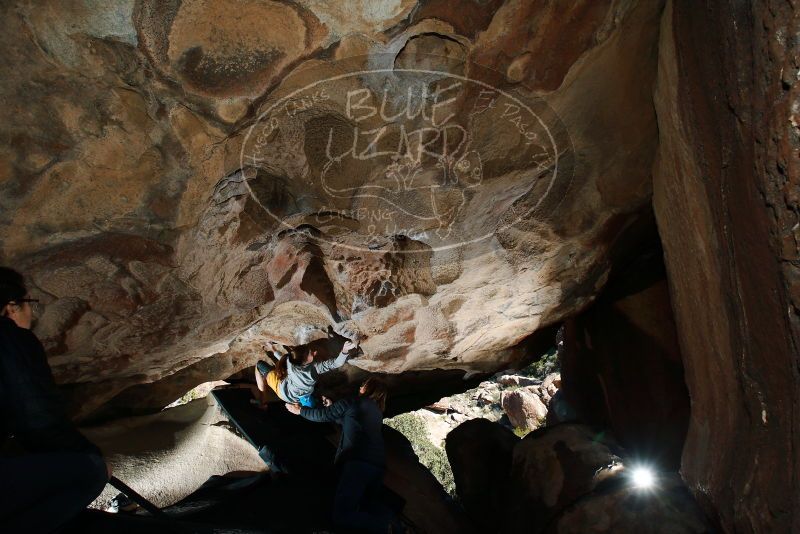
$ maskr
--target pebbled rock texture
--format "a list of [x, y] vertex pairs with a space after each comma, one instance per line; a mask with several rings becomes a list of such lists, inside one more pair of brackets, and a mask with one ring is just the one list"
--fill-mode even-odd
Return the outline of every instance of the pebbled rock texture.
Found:
[[[348, 322], [362, 339], [364, 354], [343, 373], [382, 372], [400, 377], [430, 371], [489, 374], [531, 358], [524, 343], [531, 335], [588, 305], [600, 291], [617, 256], [633, 249], [624, 237], [649, 208], [657, 131], [653, 100], [661, 1], [612, 0], [579, 2], [569, 7], [551, 2], [363, 2], [360, 10], [312, 0], [291, 3], [249, 0], [19, 2], [2, 4], [2, 65], [0, 125], [0, 262], [24, 271], [43, 306], [37, 330], [47, 347], [53, 370], [80, 418], [154, 411], [200, 383], [225, 378], [255, 363], [268, 340], [295, 346]], [[383, 119], [402, 107], [402, 96], [421, 86], [438, 102], [437, 112]], [[390, 225], [380, 218], [389, 205], [406, 210]], [[448, 79], [468, 88], [451, 99], [444, 99]], [[393, 161], [384, 155], [389, 141], [407, 144]], [[384, 87], [394, 92], [386, 107], [373, 114]], [[370, 148], [365, 133], [388, 132]], [[529, 117], [514, 102], [531, 102]], [[398, 393], [406, 389], [402, 379], [393, 382]], [[361, 70], [385, 74], [350, 75]]]

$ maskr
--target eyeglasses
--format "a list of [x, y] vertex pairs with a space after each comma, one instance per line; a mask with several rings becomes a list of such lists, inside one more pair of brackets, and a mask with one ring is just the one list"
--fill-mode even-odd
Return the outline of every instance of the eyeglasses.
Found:
[[11, 303], [21, 307], [24, 303], [28, 303], [31, 307], [34, 314], [37, 315], [41, 312], [40, 300], [32, 298], [21, 298], [11, 302]]
[[34, 299], [26, 297], [23, 299], [18, 299], [14, 302], [19, 306], [21, 306], [27, 302], [30, 306], [34, 316], [41, 317], [44, 305], [39, 303], [39, 299]]

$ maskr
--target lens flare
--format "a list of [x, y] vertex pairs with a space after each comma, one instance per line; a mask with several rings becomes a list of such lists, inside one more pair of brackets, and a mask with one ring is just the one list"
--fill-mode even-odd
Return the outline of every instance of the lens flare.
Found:
[[655, 485], [655, 475], [650, 468], [640, 466], [632, 469], [631, 474], [631, 480], [635, 488], [643, 490], [650, 489]]

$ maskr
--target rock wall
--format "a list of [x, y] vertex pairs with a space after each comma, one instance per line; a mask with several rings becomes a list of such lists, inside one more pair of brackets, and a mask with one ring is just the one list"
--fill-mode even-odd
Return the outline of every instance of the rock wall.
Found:
[[560, 355], [563, 379], [561, 394], [578, 419], [601, 428], [608, 428], [631, 457], [665, 470], [679, 470], [690, 412], [689, 393], [685, 385], [682, 361], [661, 251], [655, 239], [648, 242], [650, 252], [614, 273], [605, 292], [584, 312], [565, 321]]
[[[161, 413], [131, 418], [120, 418], [105, 425], [82, 429], [83, 433], [99, 447], [112, 466], [114, 475], [157, 506], [162, 508], [174, 504], [193, 492], [213, 476], [220, 476], [232, 472], [260, 472], [268, 469], [251, 444], [236, 433], [209, 396]], [[120, 491], [108, 484], [93, 503], [92, 508], [106, 509]]]
[[[488, 374], [527, 357], [524, 342], [530, 335], [586, 306], [602, 288], [624, 235], [649, 208], [657, 128], [651, 100], [662, 2], [625, 0], [555, 2], [374, 2], [360, 10], [318, 1], [281, 2], [238, 0], [20, 2], [2, 4], [3, 71], [0, 118], [0, 262], [24, 270], [43, 305], [38, 326], [57, 380], [65, 385], [79, 417], [87, 417], [116, 400], [130, 413], [165, 405], [198, 383], [223, 378], [253, 364], [268, 339], [295, 346], [347, 321], [360, 331], [366, 356], [353, 364], [363, 372], [407, 373], [438, 370]], [[418, 81], [439, 108], [380, 122], [390, 111], [349, 96], [392, 92], [391, 110]], [[383, 145], [352, 147], [364, 132], [382, 132], [408, 149], [390, 162]], [[371, 223], [387, 206], [402, 207], [393, 227]], [[447, 79], [471, 86], [451, 99], [440, 97]], [[424, 134], [433, 131], [438, 153]]]
[[789, 3], [766, 1], [742, 3], [717, 0], [691, 1], [675, 0], [669, 3], [663, 20], [655, 101], [661, 142], [654, 170], [654, 204], [665, 253], [671, 295], [691, 399], [691, 418], [680, 471], [699, 501], [727, 532], [787, 532], [800, 530], [798, 440], [798, 342], [800, 335], [797, 295], [798, 138], [795, 119], [798, 85], [797, 7]]
[[564, 423], [535, 430], [520, 440], [496, 423], [477, 419], [464, 423], [447, 436], [446, 447], [453, 469], [457, 492], [470, 516], [486, 530], [497, 532], [563, 533], [568, 532], [598, 532], [709, 533], [714, 531], [678, 476], [669, 472], [655, 472], [655, 487], [648, 489], [638, 487], [634, 477], [635, 461], [618, 455], [623, 452], [610, 434], [582, 424]]
[[18, 1], [0, 5], [0, 99], [0, 262], [26, 272], [33, 296], [43, 301], [36, 330], [79, 417], [153, 411], [201, 382], [227, 377], [253, 364], [268, 340], [294, 346], [325, 335], [329, 328], [359, 336], [366, 354], [343, 371], [349, 380], [368, 372], [390, 373], [396, 394], [411, 391], [416, 380], [495, 372], [530, 357], [531, 336], [585, 310], [601, 292], [615, 266], [626, 265], [638, 252], [653, 207], [665, 255], [671, 301], [692, 413], [680, 472], [704, 508], [728, 531], [800, 531], [798, 488], [800, 249], [798, 245], [798, 19], [795, 5], [777, 0], [582, 0], [571, 2], [504, 0], [361, 2], [356, 9], [318, 0]]

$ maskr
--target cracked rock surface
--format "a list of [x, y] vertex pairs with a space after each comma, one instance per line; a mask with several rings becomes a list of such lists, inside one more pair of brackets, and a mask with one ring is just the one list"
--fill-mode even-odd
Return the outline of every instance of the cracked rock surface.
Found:
[[[357, 16], [324, 2], [208, 1], [115, 3], [6, 2], [2, 8], [4, 78], [0, 160], [0, 260], [27, 273], [33, 295], [44, 303], [37, 330], [47, 347], [52, 368], [80, 417], [151, 411], [170, 402], [199, 383], [227, 377], [253, 364], [267, 340], [297, 346], [312, 333], [350, 322], [362, 337], [365, 356], [351, 364], [350, 375], [445, 370], [489, 374], [527, 357], [522, 344], [534, 332], [585, 306], [600, 290], [627, 231], [649, 207], [651, 166], [656, 147], [656, 119], [651, 100], [661, 2], [581, 1], [568, 8], [509, 1], [489, 11], [479, 2], [373, 2]], [[423, 116], [386, 118], [415, 87], [427, 90]], [[388, 86], [388, 107], [370, 117], [364, 90], [377, 102]], [[275, 131], [253, 129], [268, 124], [273, 107], [283, 113]], [[389, 206], [399, 207], [393, 220], [368, 227]], [[400, 139], [405, 147], [382, 159], [371, 157]], [[386, 134], [370, 148], [364, 133], [386, 127]], [[286, 94], [322, 80], [326, 82], [290, 101]], [[513, 102], [532, 103], [529, 117]], [[454, 79], [464, 91], [444, 93]], [[383, 75], [351, 76], [358, 68]]]

